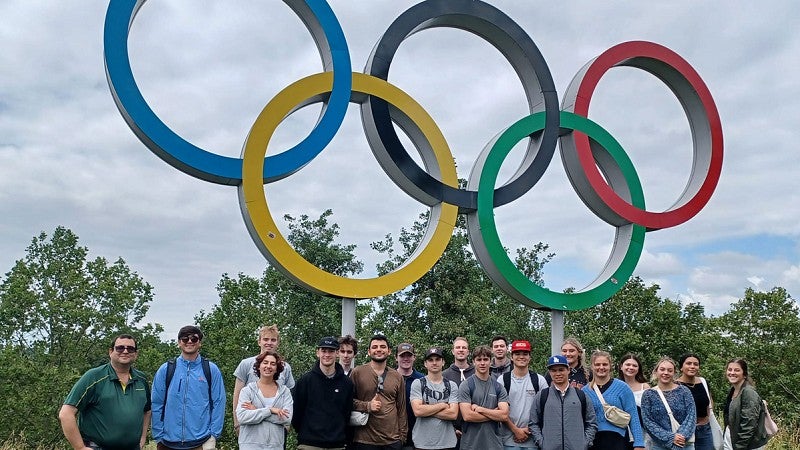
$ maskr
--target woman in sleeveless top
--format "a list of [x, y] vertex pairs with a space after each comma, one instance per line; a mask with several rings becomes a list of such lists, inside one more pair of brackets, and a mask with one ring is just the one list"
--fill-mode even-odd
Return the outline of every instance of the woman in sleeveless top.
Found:
[[[621, 358], [617, 367], [618, 375], [618, 379], [622, 380], [629, 386], [633, 393], [638, 410], [641, 426], [641, 401], [643, 393], [650, 387], [644, 374], [641, 361], [639, 357], [632, 353], [627, 353]], [[630, 438], [630, 436], [626, 436], [627, 440], [626, 449], [633, 450], [633, 442]], [[649, 440], [647, 435], [644, 440]]]
[[712, 406], [712, 399], [706, 388], [705, 380], [699, 376], [700, 368], [700, 364], [699, 357], [693, 353], [687, 353], [680, 357], [679, 362], [678, 361], [681, 375], [676, 382], [690, 389], [695, 402], [697, 417], [697, 425], [695, 433], [695, 450], [713, 450], [713, 441], [709, 419], [709, 410]]

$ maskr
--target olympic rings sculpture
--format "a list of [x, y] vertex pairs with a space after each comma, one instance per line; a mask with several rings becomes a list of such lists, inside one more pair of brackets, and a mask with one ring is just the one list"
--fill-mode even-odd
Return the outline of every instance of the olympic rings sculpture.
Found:
[[[690, 64], [668, 48], [650, 42], [634, 41], [617, 44], [586, 64], [571, 81], [560, 107], [552, 76], [539, 48], [522, 28], [499, 9], [479, 0], [426, 0], [406, 10], [390, 25], [369, 56], [364, 73], [353, 72], [344, 34], [336, 16], [325, 0], [283, 0], [304, 22], [321, 55], [324, 70], [290, 84], [269, 101], [255, 121], [245, 141], [241, 158], [229, 158], [190, 144], [163, 123], [145, 101], [132, 74], [127, 48], [130, 27], [144, 0], [111, 0], [106, 15], [104, 37], [106, 75], [113, 97], [124, 119], [140, 140], [159, 157], [182, 172], [213, 183], [237, 186], [243, 218], [252, 238], [270, 264], [304, 288], [323, 295], [354, 299], [375, 297], [402, 290], [430, 270], [445, 250], [460, 212], [466, 214], [469, 239], [477, 259], [492, 280], [507, 294], [523, 304], [542, 309], [575, 310], [591, 307], [611, 297], [630, 278], [642, 252], [645, 232], [679, 225], [697, 214], [708, 202], [719, 180], [723, 156], [723, 135], [718, 111], [708, 88]], [[350, 102], [359, 103], [366, 136], [375, 157], [391, 180], [406, 193], [431, 209], [427, 229], [415, 253], [396, 271], [370, 279], [351, 279], [328, 273], [305, 260], [282, 236], [270, 212], [263, 185], [290, 175], [318, 156], [336, 134]], [[415, 100], [387, 80], [390, 64], [401, 43], [412, 34], [434, 27], [449, 27], [468, 31], [491, 43], [511, 64], [523, 85], [530, 113], [499, 133], [479, 154], [465, 189], [459, 188], [452, 152], [435, 122]], [[551, 161], [558, 143], [563, 163], [572, 187], [590, 210], [617, 230], [614, 245], [605, 267], [591, 284], [572, 293], [556, 293], [534, 283], [518, 270], [504, 249], [495, 226], [493, 208], [517, 200], [538, 182]], [[665, 211], [647, 211], [637, 172], [621, 145], [587, 115], [592, 94], [604, 73], [616, 65], [642, 69], [663, 81], [675, 93], [689, 120], [693, 144], [693, 166], [682, 195]], [[274, 130], [288, 116], [307, 105], [323, 102], [320, 120], [308, 136], [296, 146], [267, 157], [267, 149]], [[525, 138], [530, 140], [518, 169], [504, 185], [495, 188], [500, 167], [512, 147]], [[422, 157], [424, 168], [419, 166], [400, 142], [393, 123], [405, 132]]]

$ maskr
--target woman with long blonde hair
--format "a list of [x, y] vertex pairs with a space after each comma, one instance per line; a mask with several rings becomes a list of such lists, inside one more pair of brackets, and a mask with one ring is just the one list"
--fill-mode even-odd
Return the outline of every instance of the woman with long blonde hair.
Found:
[[646, 391], [642, 397], [642, 417], [645, 429], [652, 439], [652, 450], [694, 450], [694, 436], [696, 424], [696, 410], [693, 398], [689, 389], [675, 382], [675, 377], [677, 366], [674, 360], [663, 356], [656, 365], [653, 371], [653, 380], [654, 387]]
[[[561, 348], [562, 355], [566, 357], [569, 364], [569, 384], [577, 389], [581, 389], [588, 384], [589, 374], [585, 367], [585, 352], [583, 347], [579, 341], [574, 337], [569, 337], [563, 341]], [[547, 373], [544, 377], [549, 385], [552, 381]]]

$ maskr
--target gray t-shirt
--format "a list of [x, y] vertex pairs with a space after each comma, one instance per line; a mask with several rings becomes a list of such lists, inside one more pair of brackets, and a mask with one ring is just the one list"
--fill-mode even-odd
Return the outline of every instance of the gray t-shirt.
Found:
[[[416, 448], [425, 449], [445, 449], [454, 448], [457, 442], [453, 421], [444, 420], [431, 416], [429, 417], [417, 417], [412, 432], [412, 439]], [[440, 403], [457, 404], [459, 400], [459, 394], [458, 387], [453, 381], [445, 380], [441, 383], [434, 383], [427, 379], [424, 393], [423, 393], [421, 379], [415, 379], [411, 385], [409, 401], [420, 400], [425, 404], [435, 404]], [[445, 382], [450, 386], [448, 397], [445, 397]]]
[[[509, 417], [516, 426], [527, 429], [530, 418], [530, 410], [533, 405], [536, 392], [530, 378], [529, 374], [526, 373], [523, 378], [518, 378], [511, 372], [510, 387], [508, 394], [509, 410]], [[535, 443], [531, 437], [521, 443], [514, 441], [514, 435], [506, 425], [502, 426], [503, 446], [522, 447], [536, 447]], [[537, 374], [539, 385], [539, 391], [548, 387], [546, 380], [542, 376]], [[502, 381], [502, 377], [498, 379]]]
[[[508, 402], [507, 394], [503, 385], [490, 376], [489, 381], [484, 381], [474, 375], [462, 382], [459, 388], [459, 402], [475, 404], [491, 409], [496, 408], [500, 402]], [[494, 421], [489, 421], [477, 423], [464, 421], [462, 428], [462, 436], [460, 446], [461, 450], [502, 450], [503, 444], [500, 434], [501, 425]], [[474, 390], [470, 393], [470, 385], [474, 385]], [[474, 382], [470, 382], [471, 378]]]
[[[234, 371], [234, 375], [238, 380], [243, 381], [245, 386], [252, 382], [258, 381], [258, 377], [255, 375], [254, 366], [257, 356], [253, 356], [242, 360]], [[293, 376], [291, 367], [288, 362], [284, 361], [284, 369], [280, 374], [277, 383], [280, 385], [285, 385], [288, 389], [293, 389], [295, 385], [295, 381]]]

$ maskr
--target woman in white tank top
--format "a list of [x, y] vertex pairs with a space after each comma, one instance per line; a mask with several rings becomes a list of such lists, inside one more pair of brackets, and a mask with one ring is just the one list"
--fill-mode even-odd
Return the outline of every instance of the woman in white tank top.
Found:
[[[641, 421], [641, 402], [643, 393], [650, 387], [644, 374], [641, 361], [639, 357], [632, 353], [626, 353], [619, 361], [618, 368], [618, 378], [626, 382], [633, 392], [637, 407], [639, 407], [639, 416]], [[628, 441], [628, 449], [633, 449], [633, 442]], [[645, 441], [647, 446], [650, 437], [645, 433]]]

